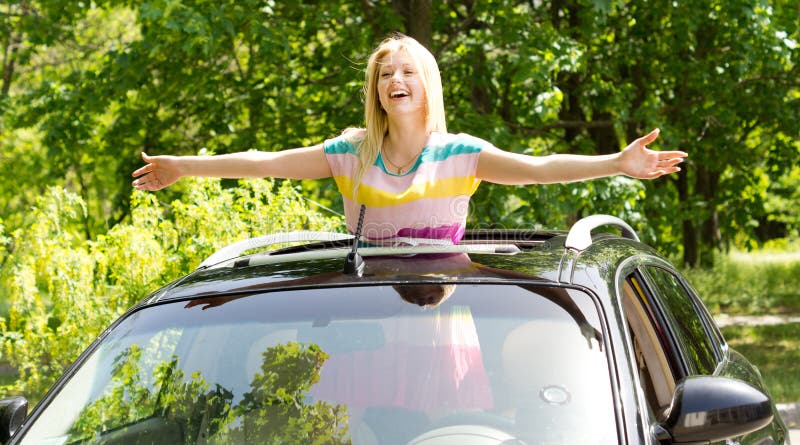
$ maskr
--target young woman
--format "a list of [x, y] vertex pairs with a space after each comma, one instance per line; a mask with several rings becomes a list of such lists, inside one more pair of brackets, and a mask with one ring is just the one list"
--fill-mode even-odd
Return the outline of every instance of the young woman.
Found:
[[465, 134], [447, 133], [440, 74], [434, 56], [414, 39], [406, 36], [396, 36], [384, 40], [370, 57], [367, 67], [365, 89], [365, 129], [346, 129], [342, 135], [315, 146], [272, 152], [251, 151], [217, 156], [141, 156], [147, 165], [133, 172], [135, 179], [132, 184], [136, 189], [154, 191], [169, 186], [185, 175], [228, 178], [267, 177], [302, 179], [334, 178], [343, 197], [348, 230], [355, 232], [361, 205], [365, 206], [362, 236], [375, 241], [400, 237], [447, 239], [458, 243], [464, 232], [469, 198], [481, 181], [514, 185], [571, 182], [622, 174], [639, 179], [652, 179], [679, 171], [678, 164], [688, 155], [681, 151], [654, 151], [646, 147], [658, 137], [657, 129], [636, 140], [619, 153], [599, 156], [568, 155], [530, 156], [504, 151], [481, 139]]

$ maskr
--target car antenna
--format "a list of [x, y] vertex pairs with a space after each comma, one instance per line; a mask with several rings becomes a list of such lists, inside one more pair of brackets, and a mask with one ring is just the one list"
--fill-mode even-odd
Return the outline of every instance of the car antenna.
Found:
[[365, 266], [363, 258], [359, 255], [357, 251], [362, 228], [364, 215], [366, 206], [363, 203], [360, 208], [360, 212], [351, 252], [346, 256], [344, 268], [344, 273], [350, 275], [354, 274], [359, 277], [362, 276]]

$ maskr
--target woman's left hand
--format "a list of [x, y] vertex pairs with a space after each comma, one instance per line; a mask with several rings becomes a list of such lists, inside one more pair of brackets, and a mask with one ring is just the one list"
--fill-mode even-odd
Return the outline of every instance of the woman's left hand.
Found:
[[655, 141], [658, 137], [660, 129], [655, 129], [648, 134], [635, 140], [630, 144], [620, 153], [619, 162], [620, 173], [624, 174], [631, 177], [642, 179], [654, 179], [664, 175], [674, 173], [682, 170], [677, 165], [684, 161], [688, 154], [682, 151], [658, 151], [647, 148], [647, 145]]

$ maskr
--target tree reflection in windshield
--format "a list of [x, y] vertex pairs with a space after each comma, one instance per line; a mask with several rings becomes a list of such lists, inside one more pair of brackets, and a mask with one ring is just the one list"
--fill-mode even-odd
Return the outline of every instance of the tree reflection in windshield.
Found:
[[155, 383], [146, 383], [143, 378], [149, 370], [143, 366], [141, 347], [134, 343], [115, 357], [112, 381], [104, 396], [91, 403], [83, 410], [70, 430], [68, 443], [104, 442], [127, 444], [166, 443], [186, 444], [205, 443], [223, 444], [234, 443], [284, 444], [291, 443], [349, 444], [346, 406], [319, 401], [307, 403], [306, 394], [319, 379], [319, 372], [328, 355], [318, 345], [289, 342], [268, 347], [263, 353], [261, 365], [250, 383], [250, 389], [237, 405], [231, 406], [235, 394], [217, 384], [212, 388], [198, 371], [187, 378], [179, 366], [177, 355], [160, 363], [151, 371]]

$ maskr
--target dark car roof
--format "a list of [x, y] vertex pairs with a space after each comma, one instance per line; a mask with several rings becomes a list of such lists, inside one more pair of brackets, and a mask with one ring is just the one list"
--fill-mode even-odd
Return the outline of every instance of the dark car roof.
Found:
[[[637, 252], [658, 255], [655, 251], [639, 242], [628, 225], [612, 217], [604, 217], [587, 226], [581, 227], [577, 224], [569, 231], [528, 231], [524, 230], [468, 231], [457, 246], [424, 245], [404, 247], [363, 246], [358, 250], [364, 256], [365, 268], [361, 276], [343, 273], [344, 258], [352, 243], [348, 240], [317, 242], [228, 259], [209, 265], [204, 264], [194, 272], [156, 292], [144, 301], [151, 302], [198, 297], [260, 292], [278, 289], [386, 284], [431, 283], [487, 283], [533, 281], [558, 285], [573, 284], [575, 268], [613, 269], [618, 262]], [[614, 225], [622, 224], [623, 236], [590, 233], [593, 229], [610, 223]], [[582, 237], [577, 243], [583, 245], [575, 246], [578, 235]]]

